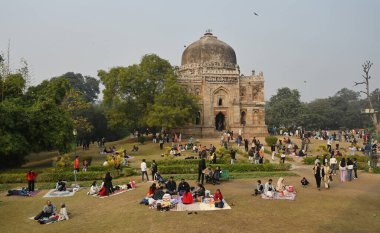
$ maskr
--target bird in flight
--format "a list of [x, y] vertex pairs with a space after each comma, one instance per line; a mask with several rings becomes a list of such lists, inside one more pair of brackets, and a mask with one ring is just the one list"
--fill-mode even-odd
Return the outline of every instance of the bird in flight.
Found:
[[259, 16], [255, 11], [254, 14], [255, 16]]

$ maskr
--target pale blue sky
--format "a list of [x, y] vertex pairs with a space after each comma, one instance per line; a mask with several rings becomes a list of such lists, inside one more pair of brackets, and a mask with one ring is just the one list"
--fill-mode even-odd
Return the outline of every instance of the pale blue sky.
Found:
[[[0, 0], [0, 51], [6, 52], [9, 38], [11, 42], [11, 60], [12, 68], [17, 68], [19, 59], [23, 56], [29, 62], [32, 72], [32, 83], [36, 84], [46, 79], [72, 71], [96, 77], [97, 70], [137, 63], [145, 53], [155, 53], [168, 60], [174, 65], [180, 65], [181, 57], [184, 47], [202, 36], [206, 29], [210, 28], [217, 37], [233, 47], [237, 55], [237, 60], [243, 74], [250, 74], [252, 69], [264, 72], [265, 80], [266, 100], [275, 93], [277, 89], [286, 86], [300, 90], [302, 100], [308, 101], [333, 95], [343, 87], [353, 88], [353, 80], [361, 80], [362, 64], [368, 58], [374, 63], [372, 70], [372, 89], [380, 86], [380, 1], [372, 0], [329, 0], [276, 0], [261, 1], [203, 0], [182, 1], [170, 0], [111, 1], [101, 0], [67, 0], [63, 1], [37, 0]], [[253, 12], [257, 12], [260, 16], [254, 16]]]

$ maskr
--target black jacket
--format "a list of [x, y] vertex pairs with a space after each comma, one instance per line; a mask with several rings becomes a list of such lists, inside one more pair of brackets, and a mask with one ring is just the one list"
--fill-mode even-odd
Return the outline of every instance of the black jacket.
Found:
[[190, 190], [190, 186], [186, 181], [184, 182], [179, 183], [178, 188], [178, 192], [181, 191], [183, 191]]
[[198, 168], [198, 172], [202, 172], [205, 168], [206, 170], [206, 162], [204, 158], [203, 158], [199, 161]]
[[166, 183], [166, 187], [169, 191], [173, 192], [171, 191], [176, 191], [177, 190], [177, 186], [175, 181], [174, 180], [172, 181], [168, 181], [167, 185]]

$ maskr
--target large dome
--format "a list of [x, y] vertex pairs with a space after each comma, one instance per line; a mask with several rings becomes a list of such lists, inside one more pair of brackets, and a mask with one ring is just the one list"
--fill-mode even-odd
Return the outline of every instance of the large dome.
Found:
[[224, 42], [219, 40], [209, 32], [206, 33], [197, 41], [188, 46], [185, 50], [182, 55], [182, 66], [190, 64], [218, 63], [222, 66], [229, 65], [235, 65], [237, 64], [236, 60], [236, 56], [235, 52], [232, 47]]

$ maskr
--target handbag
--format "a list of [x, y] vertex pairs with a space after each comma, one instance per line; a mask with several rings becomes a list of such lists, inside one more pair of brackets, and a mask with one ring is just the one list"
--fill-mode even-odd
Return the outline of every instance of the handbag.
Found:
[[347, 169], [353, 169], [353, 165], [349, 165], [348, 164]]

